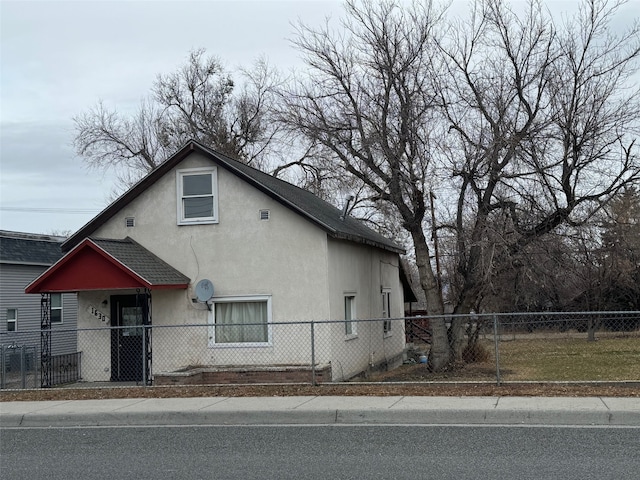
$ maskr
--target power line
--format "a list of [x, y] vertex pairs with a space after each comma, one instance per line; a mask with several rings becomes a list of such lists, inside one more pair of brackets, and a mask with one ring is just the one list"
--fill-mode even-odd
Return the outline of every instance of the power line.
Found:
[[32, 213], [53, 213], [76, 214], [94, 214], [99, 212], [102, 210], [98, 209], [69, 208], [63, 207], [9, 207], [1, 206], [0, 210], [5, 211], [11, 212]]

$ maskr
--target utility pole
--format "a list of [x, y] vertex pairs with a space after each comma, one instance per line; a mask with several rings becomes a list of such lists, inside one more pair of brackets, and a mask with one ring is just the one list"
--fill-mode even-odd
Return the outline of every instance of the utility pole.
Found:
[[441, 269], [439, 257], [439, 251], [436, 225], [434, 205], [434, 199], [437, 198], [433, 192], [434, 191], [429, 191], [431, 212], [432, 226], [432, 234], [431, 239], [434, 244], [434, 249], [436, 265], [436, 277], [439, 294], [442, 305], [444, 305], [442, 288]]

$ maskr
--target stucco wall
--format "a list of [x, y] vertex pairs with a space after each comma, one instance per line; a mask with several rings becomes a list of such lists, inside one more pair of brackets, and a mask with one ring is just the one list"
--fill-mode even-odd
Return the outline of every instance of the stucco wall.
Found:
[[[402, 293], [398, 274], [398, 258], [396, 254], [354, 243], [328, 239], [326, 232], [224, 169], [218, 166], [219, 223], [203, 225], [177, 225], [176, 170], [212, 166], [211, 161], [197, 154], [192, 154], [96, 231], [94, 237], [120, 239], [129, 236], [191, 279], [188, 290], [156, 290], [152, 291], [153, 355], [153, 373], [168, 372], [200, 365], [282, 365], [309, 364], [311, 360], [310, 326], [292, 322], [344, 320], [344, 295], [349, 292], [356, 295], [357, 318], [368, 319], [382, 317], [382, 287], [391, 289], [392, 317], [399, 318], [403, 315]], [[334, 380], [349, 378], [373, 365], [393, 361], [403, 352], [404, 340], [401, 322], [394, 322], [391, 334], [384, 334], [382, 321], [357, 324], [357, 335], [346, 338], [343, 321], [330, 324], [317, 324], [315, 330], [315, 360], [317, 364], [331, 364]], [[271, 299], [270, 345], [256, 347], [211, 345], [211, 312], [204, 303], [193, 303], [197, 281], [209, 278], [214, 284], [215, 294], [213, 298], [262, 295]], [[108, 380], [110, 376], [110, 337], [108, 332], [85, 330], [78, 334], [79, 349], [92, 353], [83, 357], [83, 378], [89, 381]], [[88, 313], [89, 305], [102, 308], [110, 316], [110, 305], [102, 303], [112, 295], [133, 292], [89, 292], [79, 294], [79, 328], [101, 327], [101, 322]], [[260, 220], [259, 210], [270, 210], [269, 221]], [[135, 227], [125, 227], [126, 217], [135, 217]]]
[[[335, 240], [329, 240], [329, 287], [331, 299], [331, 319], [345, 319], [344, 300], [345, 295], [355, 296], [356, 319], [381, 319], [383, 314], [382, 289], [390, 289], [391, 296], [390, 309], [392, 318], [403, 318], [403, 299], [399, 273], [398, 256], [392, 253], [358, 244]], [[331, 339], [325, 343], [332, 349], [330, 354], [334, 380], [346, 379], [381, 364], [398, 362], [405, 346], [404, 327], [403, 322], [391, 322], [391, 330], [385, 334], [382, 320], [378, 321], [355, 322], [356, 335], [345, 335], [345, 323], [332, 323], [325, 333]]]
[[[172, 292], [153, 291], [153, 325], [206, 325], [210, 314], [205, 305], [193, 303], [195, 285], [200, 279], [208, 278], [214, 283], [215, 297], [267, 295], [272, 299], [272, 322], [287, 322], [326, 319], [330, 316], [327, 289], [327, 240], [325, 232], [223, 168], [218, 166], [219, 224], [177, 226], [176, 170], [167, 174], [94, 233], [93, 237], [122, 238], [129, 236], [191, 279], [190, 289]], [[190, 328], [163, 334], [158, 331], [154, 335], [154, 371], [179, 368], [192, 364], [243, 364], [250, 360], [255, 363], [293, 363], [295, 359], [310, 358], [310, 346], [297, 341], [295, 327], [286, 328], [273, 326], [272, 347], [234, 349], [208, 346], [208, 332]], [[176, 169], [204, 167], [213, 165], [209, 160], [197, 154], [191, 154]], [[260, 220], [259, 211], [265, 209], [270, 211], [269, 221]], [[125, 227], [125, 217], [135, 217], [135, 227]], [[80, 315], [87, 315], [80, 307]]]
[[109, 381], [111, 377], [111, 335], [108, 329], [110, 322], [99, 319], [88, 312], [90, 306], [96, 308], [109, 319], [110, 309], [109, 299], [111, 294], [136, 293], [132, 291], [117, 292], [79, 292], [78, 297], [78, 333], [77, 337], [78, 349], [82, 354], [81, 376], [83, 381], [93, 382], [98, 381]]

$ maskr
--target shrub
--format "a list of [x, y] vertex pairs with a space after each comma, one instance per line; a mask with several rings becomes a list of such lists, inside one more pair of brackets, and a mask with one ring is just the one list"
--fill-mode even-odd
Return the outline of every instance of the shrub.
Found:
[[469, 363], [482, 363], [490, 361], [490, 354], [487, 348], [481, 344], [474, 342], [464, 348], [462, 355], [464, 362]]

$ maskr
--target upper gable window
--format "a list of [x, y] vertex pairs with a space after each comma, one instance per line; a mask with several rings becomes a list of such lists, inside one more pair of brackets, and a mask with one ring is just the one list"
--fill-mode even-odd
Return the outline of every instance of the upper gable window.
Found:
[[178, 204], [177, 208], [178, 222], [179, 225], [191, 224], [216, 223], [218, 219], [217, 170], [214, 166], [214, 168], [201, 168], [181, 170], [177, 171], [177, 200]]

